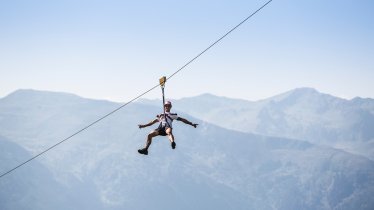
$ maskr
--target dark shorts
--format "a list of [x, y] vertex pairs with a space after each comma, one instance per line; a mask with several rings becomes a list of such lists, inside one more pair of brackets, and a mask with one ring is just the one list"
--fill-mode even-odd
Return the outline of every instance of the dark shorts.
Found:
[[154, 130], [157, 131], [159, 135], [164, 136], [166, 136], [167, 135], [166, 130], [166, 129], [170, 127], [165, 126], [167, 127], [160, 126], [156, 129]]

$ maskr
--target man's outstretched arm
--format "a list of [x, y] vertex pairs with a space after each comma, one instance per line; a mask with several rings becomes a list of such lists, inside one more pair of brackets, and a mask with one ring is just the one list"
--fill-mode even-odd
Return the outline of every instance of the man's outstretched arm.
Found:
[[154, 119], [154, 120], [148, 123], [143, 125], [139, 124], [138, 126], [140, 129], [146, 127], [150, 126], [160, 121], [158, 119]]
[[177, 119], [178, 121], [182, 121], [184, 123], [192, 126], [196, 128], [198, 124], [195, 124], [183, 118], [179, 117]]

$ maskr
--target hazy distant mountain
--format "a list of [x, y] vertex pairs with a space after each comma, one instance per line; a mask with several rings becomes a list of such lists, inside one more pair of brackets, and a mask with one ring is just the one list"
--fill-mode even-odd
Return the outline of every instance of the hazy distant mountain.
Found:
[[[83, 209], [92, 207], [92, 205], [98, 205], [98, 202], [82, 202], [81, 198], [76, 197], [81, 192], [85, 192], [85, 194], [82, 198], [91, 199], [95, 197], [91, 195], [96, 192], [88, 192], [80, 188], [84, 186], [83, 184], [77, 185], [72, 188], [64, 185], [56, 181], [52, 173], [36, 160], [35, 160], [18, 169], [10, 174], [5, 176], [0, 179], [0, 209], [5, 210], [11, 210], [15, 209], [20, 210], [25, 209], [23, 210], [58, 209]], [[18, 145], [7, 140], [0, 136], [0, 173], [2, 174], [28, 159], [32, 156]]]
[[[174, 101], [175, 109], [180, 110], [205, 121], [227, 128], [240, 131], [265, 135], [307, 140], [313, 143], [322, 144], [344, 149], [350, 152], [354, 152], [374, 159], [374, 99], [369, 99], [357, 98], [350, 100], [346, 100], [329, 95], [320, 93], [312, 88], [300, 88], [263, 100], [254, 102], [223, 97], [219, 97], [208, 94], [201, 95], [196, 97], [186, 98]], [[154, 101], [142, 100], [141, 103], [157, 105], [161, 103]]]
[[[235, 131], [213, 125], [182, 113], [179, 114], [201, 125], [196, 129], [175, 121], [176, 150], [172, 150], [168, 141], [164, 136], [155, 139], [148, 156], [138, 155], [136, 150], [143, 146], [146, 135], [152, 128], [139, 130], [136, 124], [148, 122], [160, 112], [159, 107], [138, 103], [133, 103], [45, 154], [36, 160], [46, 166], [57, 182], [66, 188], [58, 195], [67, 195], [79, 190], [73, 197], [83, 202], [100, 204], [91, 205], [89, 209], [318, 209], [373, 209], [374, 205], [372, 198], [374, 191], [374, 162], [342, 151], [301, 141], [274, 137], [268, 137]], [[121, 104], [102, 101], [85, 99], [70, 95], [38, 91], [20, 90], [0, 100], [0, 134], [25, 148], [34, 154], [48, 147], [116, 108]], [[8, 180], [9, 186], [16, 186], [18, 179], [26, 179], [14, 173], [3, 177], [0, 181]], [[4, 194], [0, 188], [1, 200], [9, 199], [20, 191], [15, 190]], [[9, 148], [8, 160], [16, 160], [21, 157], [14, 152], [15, 148]], [[41, 190], [50, 186], [41, 183], [26, 189]], [[24, 169], [39, 169], [28, 164]], [[50, 176], [41, 174], [40, 179]], [[4, 170], [1, 165], [0, 171]]]

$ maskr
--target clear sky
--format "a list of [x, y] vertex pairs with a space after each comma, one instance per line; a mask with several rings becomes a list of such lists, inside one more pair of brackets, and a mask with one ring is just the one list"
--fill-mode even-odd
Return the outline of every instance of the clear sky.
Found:
[[[69, 92], [86, 97], [125, 102], [157, 84], [159, 78], [164, 75], [168, 76], [178, 69], [247, 16], [267, 1], [265, 0], [159, 0], [155, 1], [75, 0], [0, 0], [0, 98], [20, 88]], [[169, 81], [166, 87], [167, 98], [179, 98], [193, 96], [203, 93], [210, 93], [222, 96], [252, 100], [262, 99], [297, 87], [312, 87], [322, 92], [345, 98], [351, 98], [357, 96], [374, 98], [374, 0], [274, 0], [270, 4], [241, 27]], [[145, 96], [147, 98], [159, 98], [162, 91], [156, 90]]]

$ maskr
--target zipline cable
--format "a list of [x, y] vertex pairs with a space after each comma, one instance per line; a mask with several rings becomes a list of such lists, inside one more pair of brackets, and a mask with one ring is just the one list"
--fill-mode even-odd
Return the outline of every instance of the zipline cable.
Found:
[[[161, 84], [158, 84], [153, 87], [132, 99], [131, 100], [112, 111], [98, 119], [86, 126], [64, 139], [53, 145], [41, 152], [27, 160], [23, 162], [11, 169], [4, 173], [0, 175], [0, 179], [1, 178], [17, 169], [33, 160], [47, 152], [57, 146], [70, 139], [76, 135], [82, 132], [100, 121], [116, 112], [131, 103], [158, 87]], [[206, 52], [223, 39], [228, 35], [235, 30], [253, 16], [269, 4], [273, 0], [270, 0], [267, 2], [254, 12], [252, 13], [238, 24], [217, 40], [210, 45], [196, 56], [190, 60], [184, 65], [175, 72], [168, 77], [167, 80], [168, 80], [174, 76]]]
[[117, 108], [109, 113], [105, 115], [93, 122], [81, 129], [77, 131], [73, 134], [50, 147], [34, 156], [20, 164], [8, 171], [2, 174], [0, 177], [1, 178], [6, 175], [10, 173], [15, 170], [31, 161], [36, 158], [40, 156], [50, 150], [66, 141], [85, 130], [92, 126], [100, 121], [116, 112], [127, 105], [138, 99], [149, 92], [158, 87], [160, 85], [157, 85], [155, 86], [143, 93], [131, 100]]
[[228, 35], [235, 30], [249, 19], [265, 7], [271, 2], [273, 1], [271, 0], [270, 0], [267, 2], [259, 8], [256, 11], [252, 13], [238, 24], [221, 37], [200, 53], [192, 59], [189, 61], [183, 66], [167, 78], [167, 80], [168, 80], [178, 73], [187, 66], [198, 58], [215, 45], [223, 39]]

